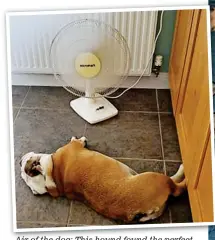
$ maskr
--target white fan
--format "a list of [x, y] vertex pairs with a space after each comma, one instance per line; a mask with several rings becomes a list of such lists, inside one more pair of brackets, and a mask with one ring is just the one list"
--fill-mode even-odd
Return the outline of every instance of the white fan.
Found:
[[119, 88], [128, 75], [130, 67], [130, 52], [126, 40], [119, 32], [119, 31], [104, 23], [97, 20], [89, 19], [82, 19], [70, 23], [64, 27], [57, 33], [52, 42], [50, 50], [50, 58], [54, 75], [62, 83], [64, 88], [71, 93], [79, 97], [76, 99], [71, 101], [70, 104], [71, 108], [84, 119], [91, 124], [94, 124], [110, 118], [118, 114], [118, 110], [104, 97], [108, 97]]
[[92, 124], [108, 119], [118, 114], [118, 110], [106, 99], [104, 97], [116, 91], [127, 77], [130, 65], [130, 57], [128, 45], [125, 40], [119, 32], [108, 25], [99, 21], [90, 19], [81, 19], [73, 22], [67, 25], [60, 30], [52, 41], [50, 53], [53, 71], [56, 78], [63, 82], [64, 87], [66, 90], [80, 97], [70, 102], [70, 106], [83, 118], [87, 121]]

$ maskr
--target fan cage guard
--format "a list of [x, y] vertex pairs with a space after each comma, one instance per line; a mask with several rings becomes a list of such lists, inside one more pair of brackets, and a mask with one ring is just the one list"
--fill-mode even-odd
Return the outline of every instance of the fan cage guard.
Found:
[[116, 29], [105, 23], [104, 22], [93, 19], [79, 19], [81, 20], [76, 20], [69, 23], [60, 29], [53, 39], [51, 43], [49, 54], [49, 56], [51, 63], [52, 68], [55, 79], [56, 79], [62, 83], [63, 81], [66, 85], [67, 83], [61, 78], [61, 74], [56, 71], [56, 64], [55, 60], [56, 56], [52, 57], [52, 52], [54, 48], [55, 44], [57, 44], [58, 40], [63, 33], [66, 30], [75, 26], [79, 26], [80, 28], [84, 25], [82, 24], [95, 24], [91, 26], [101, 27], [101, 26], [105, 28], [105, 32], [110, 33], [113, 38], [117, 41], [122, 48], [124, 55], [123, 59], [124, 59], [123, 71], [119, 80], [117, 83], [111, 86], [106, 88], [99, 91], [95, 91], [95, 95], [94, 93], [93, 96], [86, 96], [86, 92], [78, 90], [71, 86], [62, 85], [64, 89], [78, 97], [95, 98], [99, 98], [102, 96], [108, 96], [112, 94], [118, 90], [123, 82], [127, 79], [129, 72], [130, 68], [131, 56], [129, 48], [126, 40], [122, 34]]

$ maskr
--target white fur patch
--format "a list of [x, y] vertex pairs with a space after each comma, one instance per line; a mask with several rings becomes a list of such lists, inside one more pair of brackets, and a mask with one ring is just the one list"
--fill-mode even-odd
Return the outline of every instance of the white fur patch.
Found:
[[142, 217], [139, 221], [140, 222], [145, 222], [147, 221], [156, 219], [162, 215], [165, 209], [166, 205], [166, 202], [163, 206], [159, 207], [157, 207], [153, 210], [147, 211], [146, 216]]
[[21, 176], [27, 185], [35, 195], [38, 194], [40, 194], [41, 195], [46, 193], [47, 192], [45, 183], [46, 183], [45, 178], [42, 174], [36, 175], [38, 176], [31, 177], [25, 173], [25, 166], [28, 160], [32, 157], [40, 157], [41, 160], [43, 156], [44, 158], [44, 155], [48, 155], [46, 154], [36, 154], [33, 152], [29, 152], [22, 157], [21, 162]]
[[23, 173], [22, 171], [21, 176], [25, 182], [29, 187], [31, 189], [32, 193], [36, 195], [39, 194], [41, 195], [46, 193], [47, 191], [45, 187], [45, 181], [44, 176], [40, 174], [36, 176], [32, 177], [28, 176], [24, 171]]

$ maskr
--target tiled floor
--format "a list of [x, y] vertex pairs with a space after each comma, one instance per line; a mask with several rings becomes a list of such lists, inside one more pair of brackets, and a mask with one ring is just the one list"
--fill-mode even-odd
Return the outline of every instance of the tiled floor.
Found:
[[[116, 158], [128, 165], [138, 172], [149, 171], [157, 171], [171, 175], [176, 172], [181, 161], [180, 153], [174, 119], [172, 113], [170, 94], [168, 90], [131, 90], [119, 99], [112, 101], [119, 110], [119, 115], [116, 117], [101, 123], [92, 126], [88, 124], [72, 111], [69, 106], [69, 102], [73, 97], [62, 88], [52, 87], [27, 87], [17, 86], [13, 88], [13, 105], [15, 157], [16, 201], [17, 228], [31, 228], [91, 225], [111, 225], [117, 223], [99, 215], [81, 203], [74, 201], [71, 202], [64, 198], [54, 199], [46, 195], [42, 196], [34, 196], [20, 177], [20, 172], [19, 161], [21, 156], [30, 151], [50, 153], [54, 151], [60, 146], [68, 142], [72, 135], [79, 136], [85, 135], [89, 140], [89, 147]], [[179, 197], [170, 199], [168, 208], [164, 214], [158, 219], [149, 223], [176, 223], [192, 222], [192, 220], [187, 193]]]

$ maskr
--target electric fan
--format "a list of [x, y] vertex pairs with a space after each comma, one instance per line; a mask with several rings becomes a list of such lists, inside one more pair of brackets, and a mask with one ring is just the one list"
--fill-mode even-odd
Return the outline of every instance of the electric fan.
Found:
[[127, 78], [130, 66], [130, 55], [127, 43], [122, 35], [117, 30], [102, 22], [91, 19], [81, 19], [70, 23], [64, 27], [57, 33], [52, 42], [50, 50], [50, 58], [54, 75], [56, 79], [60, 80], [66, 90], [80, 98], [71, 101], [70, 104], [71, 108], [84, 119], [91, 124], [93, 124], [110, 118], [118, 114], [118, 110], [104, 97], [113, 93], [119, 88], [123, 81]]
[[83, 19], [74, 21], [61, 28], [52, 41], [49, 55], [54, 75], [57, 80], [59, 80], [65, 89], [74, 95], [80, 97], [70, 102], [71, 108], [84, 119], [92, 125], [110, 118], [118, 114], [118, 110], [105, 98], [117, 98], [121, 96], [127, 91], [136, 85], [140, 80], [152, 59], [156, 44], [162, 28], [163, 10], [160, 19], [160, 28], [155, 39], [153, 50], [141, 75], [134, 84], [117, 96], [110, 96], [117, 90], [118, 90], [127, 77], [130, 69], [130, 53], [128, 45], [125, 39], [117, 29], [113, 28], [107, 24], [97, 20], [91, 19]]

